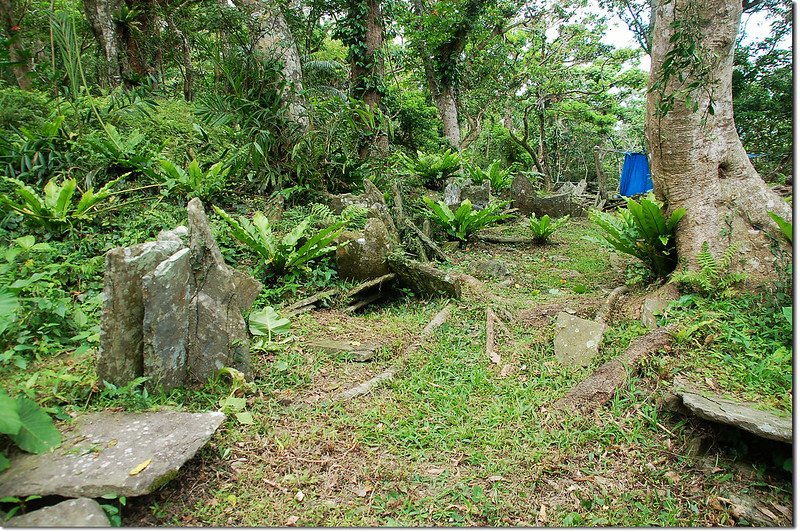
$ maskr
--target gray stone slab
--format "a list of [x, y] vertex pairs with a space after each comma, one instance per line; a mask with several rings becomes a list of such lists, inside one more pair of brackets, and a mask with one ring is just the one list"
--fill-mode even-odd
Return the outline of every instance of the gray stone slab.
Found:
[[695, 391], [688, 391], [679, 386], [674, 390], [682, 399], [685, 406], [693, 413], [701, 418], [735, 427], [767, 439], [788, 443], [793, 442], [792, 419], [791, 415], [780, 416], [773, 412], [757, 409], [749, 404], [732, 401], [710, 393], [701, 394]]
[[579, 366], [583, 367], [589, 365], [598, 352], [606, 326], [601, 323], [571, 315], [565, 312], [557, 314], [556, 325], [556, 335], [554, 339], [555, 358], [563, 365], [573, 367]]
[[[182, 465], [191, 458], [210, 438], [225, 418], [222, 412], [190, 413], [164, 411], [143, 413], [105, 412], [82, 415], [65, 431], [62, 445], [49, 453], [38, 455], [20, 453], [11, 457], [11, 466], [0, 475], [0, 496], [58, 495], [66, 497], [98, 497], [112, 492], [120, 496], [138, 496], [152, 492], [174, 478]], [[134, 471], [145, 466], [140, 472]]]
[[335, 258], [339, 275], [343, 279], [367, 280], [381, 277], [389, 273], [387, 259], [392, 249], [392, 245], [388, 231], [384, 223], [379, 218], [370, 218], [363, 232], [353, 233], [344, 236], [346, 241], [336, 249]]
[[462, 290], [462, 283], [459, 277], [440, 270], [430, 265], [398, 256], [389, 256], [389, 265], [391, 270], [396, 273], [401, 284], [409, 288], [419, 296], [428, 297], [446, 296], [455, 299], [460, 299]]
[[142, 278], [142, 288], [144, 308], [143, 327], [143, 355], [144, 375], [151, 377], [146, 386], [152, 390], [162, 387], [168, 391], [183, 384], [187, 373], [186, 350], [188, 323], [189, 280], [191, 272], [190, 252], [188, 248], [184, 248], [171, 256], [157, 266], [155, 270]]
[[5, 522], [1, 523], [3, 527], [16, 528], [53, 527], [57, 528], [90, 527], [110, 527], [111, 524], [99, 503], [89, 497], [69, 500], [22, 515], [16, 516]]
[[142, 276], [153, 271], [157, 265], [183, 247], [179, 240], [161, 241], [148, 242], [125, 248], [115, 248], [106, 253], [103, 298], [103, 306], [101, 318], [100, 348], [98, 352], [97, 373], [100, 378], [120, 386], [142, 375], [143, 371], [143, 347], [142, 322], [144, 315], [141, 281]]
[[649, 329], [654, 329], [657, 325], [657, 315], [662, 313], [666, 309], [670, 302], [679, 298], [680, 296], [678, 289], [673, 284], [665, 284], [653, 293], [647, 296], [643, 302], [641, 310], [641, 321], [643, 325]]

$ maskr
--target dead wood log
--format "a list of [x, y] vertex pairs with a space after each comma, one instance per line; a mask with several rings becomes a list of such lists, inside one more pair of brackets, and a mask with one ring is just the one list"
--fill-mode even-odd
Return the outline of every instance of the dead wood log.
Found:
[[291, 318], [310, 311], [315, 309], [316, 307], [313, 303], [305, 306], [288, 311], [282, 310], [281, 315], [285, 318]]
[[623, 354], [599, 367], [593, 374], [570, 390], [565, 396], [555, 402], [553, 406], [556, 409], [574, 411], [579, 410], [584, 412], [594, 410], [609, 401], [617, 390], [624, 385], [628, 377], [628, 369], [644, 357], [671, 345], [671, 337], [669, 328], [658, 328], [645, 335], [634, 340]]
[[344, 296], [345, 299], [353, 298], [371, 289], [376, 287], [380, 290], [383, 284], [395, 279], [396, 274], [392, 273], [389, 273], [377, 278], [372, 279], [360, 284], [348, 291]]
[[333, 296], [339, 293], [339, 289], [333, 289], [321, 292], [309, 297], [298, 301], [283, 308], [282, 311], [287, 312], [297, 310], [306, 307], [315, 305], [318, 302], [322, 300]]
[[629, 291], [629, 287], [625, 285], [622, 285], [612, 290], [612, 291], [607, 298], [602, 308], [598, 310], [598, 311], [594, 320], [604, 324], [608, 322], [615, 307], [621, 296]]
[[404, 223], [430, 251], [443, 262], [449, 262], [449, 258], [447, 256], [437, 244], [421, 230], [409, 220], [405, 218]]
[[388, 368], [376, 376], [354, 387], [336, 394], [329, 402], [346, 401], [366, 394], [376, 386], [382, 382], [392, 379], [401, 366], [409, 355], [421, 347], [423, 342], [433, 331], [444, 323], [450, 315], [451, 309], [451, 305], [447, 304], [443, 309], [439, 311], [420, 333], [416, 339], [403, 350], [397, 360]]
[[354, 303], [346, 308], [344, 312], [352, 313], [372, 303], [385, 297], [387, 295], [383, 292], [377, 292], [365, 298]]

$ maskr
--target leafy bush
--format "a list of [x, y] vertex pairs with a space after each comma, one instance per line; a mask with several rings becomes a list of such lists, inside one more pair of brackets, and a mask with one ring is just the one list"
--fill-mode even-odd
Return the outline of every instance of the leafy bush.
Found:
[[731, 297], [736, 294], [735, 286], [744, 280], [746, 276], [742, 273], [732, 273], [730, 270], [736, 249], [735, 245], [728, 246], [718, 261], [710, 251], [708, 242], [703, 242], [701, 250], [696, 259], [699, 269], [695, 271], [691, 271], [684, 267], [682, 271], [673, 272], [670, 282], [684, 285], [690, 287], [693, 291], [706, 297], [717, 297], [723, 299]]
[[46, 95], [35, 91], [24, 90], [8, 87], [0, 89], [0, 130], [8, 130], [22, 126], [38, 128], [50, 112]]
[[459, 169], [461, 162], [459, 154], [448, 149], [442, 153], [430, 153], [426, 154], [418, 151], [416, 160], [402, 154], [400, 156], [400, 161], [406, 171], [419, 177], [423, 185], [429, 188], [435, 189], [439, 189], [443, 187], [444, 183], [449, 176], [455, 174]]
[[276, 237], [266, 216], [259, 211], [254, 214], [252, 221], [240, 215], [237, 220], [215, 205], [214, 209], [230, 227], [233, 236], [261, 257], [267, 279], [307, 268], [306, 264], [319, 258], [334, 250], [335, 246], [330, 245], [340, 234], [344, 225], [342, 220], [306, 238], [306, 232], [312, 220], [307, 218], [301, 222], [290, 232], [282, 238]]
[[513, 180], [511, 173], [510, 168], [501, 168], [501, 161], [495, 160], [484, 170], [479, 167], [468, 164], [464, 166], [469, 176], [474, 183], [479, 184], [488, 179], [490, 181], [492, 189], [497, 192], [510, 188]]
[[[31, 453], [38, 454], [44, 453], [61, 443], [61, 435], [48, 414], [36, 402], [21, 396], [14, 400], [0, 390], [0, 433], [8, 435], [20, 449]], [[5, 455], [0, 451], [0, 471], [7, 469], [11, 464]]]
[[289, 319], [280, 317], [273, 307], [268, 306], [251, 313], [248, 319], [250, 333], [255, 336], [259, 337], [254, 345], [254, 348], [264, 350], [269, 348], [273, 341], [273, 336], [282, 335], [289, 333], [291, 324]]
[[223, 162], [217, 162], [204, 172], [196, 159], [192, 160], [186, 170], [166, 159], [161, 159], [159, 163], [161, 171], [152, 172], [151, 176], [163, 178], [162, 184], [171, 192], [175, 191], [185, 195], [187, 199], [196, 197], [207, 200], [215, 193], [223, 189], [226, 183], [230, 168], [225, 166]]
[[588, 238], [594, 241], [618, 251], [635, 257], [643, 262], [650, 272], [657, 277], [665, 278], [674, 270], [677, 263], [677, 252], [675, 247], [674, 232], [676, 225], [685, 214], [685, 209], [679, 208], [667, 219], [662, 212], [662, 207], [651, 193], [639, 203], [632, 198], [628, 200], [627, 209], [619, 208], [616, 215], [594, 210], [589, 212], [589, 218], [604, 231], [603, 240]]
[[95, 135], [87, 136], [86, 141], [94, 151], [105, 159], [107, 165], [114, 171], [127, 171], [131, 170], [144, 171], [150, 167], [154, 154], [147, 148], [145, 135], [136, 129], [125, 135], [120, 134], [113, 125], [107, 124], [104, 132], [99, 132]]
[[[33, 236], [16, 237], [8, 246], [0, 246], [0, 367], [10, 364], [24, 370], [30, 357], [63, 351], [66, 346], [74, 347], [76, 342], [80, 343], [82, 349], [86, 349], [99, 338], [94, 337], [96, 326], [91, 324], [88, 315], [99, 309], [99, 293], [93, 297], [79, 297], [85, 301], [82, 305], [73, 300], [69, 283], [73, 267], [69, 258], [62, 256], [48, 243], [35, 241]], [[102, 255], [98, 265], [89, 260], [83, 267], [87, 272], [93, 264], [99, 271], [102, 267]]]
[[533, 212], [530, 218], [530, 228], [533, 235], [534, 243], [538, 244], [542, 244], [546, 243], [551, 235], [569, 220], [569, 215], [556, 219], [551, 221], [549, 215], [545, 215], [539, 220]]
[[426, 214], [429, 218], [442, 227], [448, 234], [464, 244], [473, 233], [489, 225], [512, 216], [502, 212], [510, 202], [493, 202], [484, 209], [475, 211], [470, 201], [466, 198], [454, 212], [442, 201], [435, 202], [428, 197], [423, 198], [429, 209]]
[[38, 184], [51, 177], [70, 164], [71, 160], [68, 137], [64, 130], [63, 125], [65, 119], [64, 115], [58, 115], [34, 127], [19, 126], [11, 128], [10, 134], [0, 134], [0, 163], [4, 172], [7, 177], [15, 177], [29, 182]]
[[77, 183], [75, 179], [65, 179], [59, 186], [53, 178], [44, 186], [43, 194], [39, 195], [34, 189], [17, 179], [7, 177], [6, 180], [17, 187], [15, 191], [18, 200], [13, 200], [4, 194], [0, 194], [0, 202], [8, 206], [15, 211], [24, 216], [26, 220], [36, 225], [60, 234], [69, 229], [78, 221], [88, 220], [97, 213], [96, 207], [101, 203], [107, 200], [114, 194], [111, 190], [118, 180], [112, 180], [95, 193], [91, 187], [82, 193], [77, 205], [73, 205], [72, 199], [77, 189]]

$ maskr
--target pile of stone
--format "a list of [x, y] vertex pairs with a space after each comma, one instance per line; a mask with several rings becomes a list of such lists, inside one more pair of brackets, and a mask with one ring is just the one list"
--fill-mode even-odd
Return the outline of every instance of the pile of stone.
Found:
[[166, 391], [191, 382], [203, 383], [223, 367], [232, 367], [250, 376], [248, 336], [242, 313], [250, 308], [262, 285], [250, 276], [227, 266], [213, 237], [202, 203], [196, 197], [187, 204], [188, 226], [160, 233], [156, 241], [111, 250], [106, 254], [100, 348], [96, 373], [102, 379], [120, 387], [139, 377], [150, 377], [146, 384], [151, 390], [162, 386]]

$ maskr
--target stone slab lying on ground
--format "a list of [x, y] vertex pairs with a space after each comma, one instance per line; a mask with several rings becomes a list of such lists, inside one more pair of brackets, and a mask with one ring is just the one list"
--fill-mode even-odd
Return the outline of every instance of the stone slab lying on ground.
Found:
[[110, 492], [123, 496], [137, 496], [150, 493], [176, 476], [180, 467], [193, 456], [211, 437], [225, 418], [222, 412], [192, 413], [164, 411], [141, 413], [105, 412], [86, 414], [78, 418], [65, 432], [62, 445], [51, 452], [39, 455], [23, 454], [11, 456], [11, 467], [0, 475], [0, 496], [58, 495], [66, 497], [99, 497]]
[[675, 393], [682, 398], [684, 405], [693, 413], [701, 418], [735, 427], [767, 439], [788, 443], [793, 442], [792, 419], [790, 415], [780, 416], [772, 412], [754, 408], [751, 404], [736, 402], [708, 392], [700, 392], [686, 383], [676, 380], [674, 386]]
[[606, 326], [604, 324], [574, 316], [565, 312], [560, 312], [556, 320], [556, 335], [554, 341], [555, 355], [557, 360], [563, 365], [573, 367], [579, 366], [584, 367], [590, 364], [593, 359], [598, 353]]
[[389, 257], [389, 265], [393, 272], [396, 273], [401, 284], [409, 288], [418, 295], [424, 297], [433, 297], [442, 295], [456, 299], [461, 299], [461, 281], [459, 277], [448, 273], [426, 264], [395, 255]]
[[350, 354], [352, 360], [360, 362], [367, 362], [372, 360], [381, 347], [379, 344], [370, 342], [361, 343], [341, 340], [312, 340], [307, 343], [308, 346], [322, 351], [326, 353], [335, 355], [342, 354]]
[[61, 528], [110, 527], [111, 524], [99, 503], [89, 498], [78, 498], [69, 500], [22, 515], [15, 516], [5, 522], [1, 523], [3, 527], [14, 528], [27, 528], [38, 527]]

